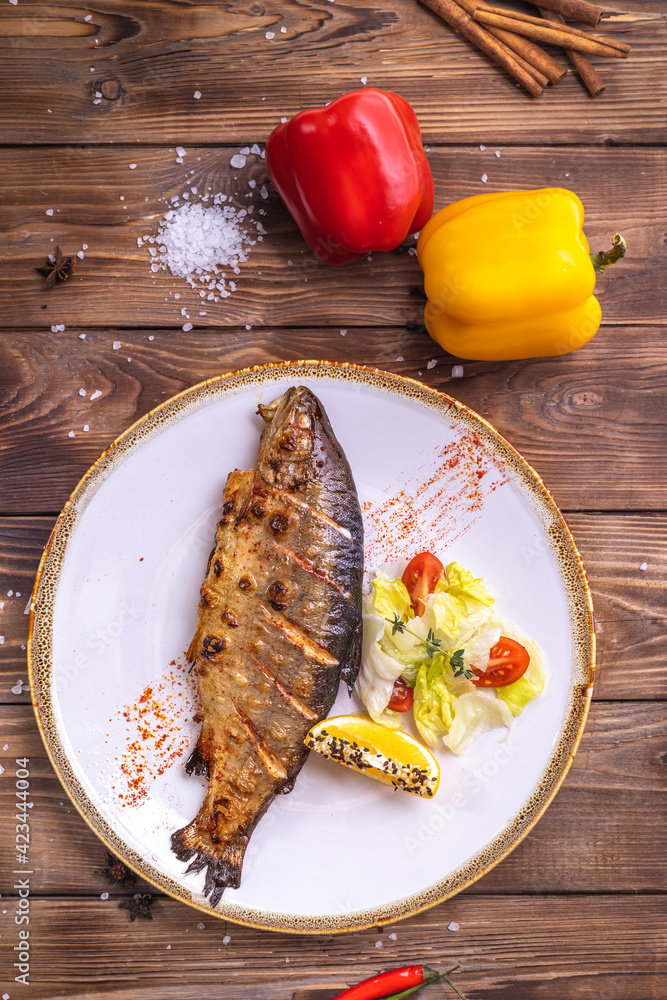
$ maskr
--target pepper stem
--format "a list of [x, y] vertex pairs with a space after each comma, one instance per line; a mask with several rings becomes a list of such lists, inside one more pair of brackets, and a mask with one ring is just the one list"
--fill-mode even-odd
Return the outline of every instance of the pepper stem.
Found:
[[612, 248], [606, 251], [600, 251], [590, 255], [595, 271], [601, 273], [605, 273], [605, 268], [615, 263], [626, 255], [627, 247], [625, 239], [619, 234], [615, 234], [612, 239]]

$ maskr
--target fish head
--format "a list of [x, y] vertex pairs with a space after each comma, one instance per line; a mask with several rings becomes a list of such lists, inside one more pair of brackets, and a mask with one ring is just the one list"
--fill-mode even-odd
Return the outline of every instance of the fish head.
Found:
[[267, 405], [259, 405], [259, 412], [267, 424], [262, 434], [258, 459], [258, 469], [264, 481], [281, 489], [293, 490], [319, 477], [328, 464], [332, 449], [337, 450], [328, 420], [316, 396], [304, 386], [297, 386], [289, 389], [279, 397]]

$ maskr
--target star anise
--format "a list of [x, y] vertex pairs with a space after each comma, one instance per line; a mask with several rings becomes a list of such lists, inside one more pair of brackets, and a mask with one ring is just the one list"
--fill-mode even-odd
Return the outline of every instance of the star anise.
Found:
[[151, 894], [146, 893], [142, 894], [137, 894], [131, 899], [127, 899], [117, 905], [121, 908], [128, 909], [131, 921], [135, 920], [137, 916], [144, 917], [148, 919], [152, 919], [152, 914], [149, 908], [155, 901]]
[[93, 869], [94, 873], [106, 878], [110, 884], [116, 887], [124, 888], [128, 885], [136, 885], [136, 877], [134, 873], [129, 870], [125, 864], [114, 856], [111, 852], [106, 851], [107, 867], [101, 867]]
[[56, 281], [65, 281], [74, 273], [76, 265], [76, 257], [63, 257], [61, 253], [60, 248], [56, 246], [55, 251], [55, 255], [48, 255], [46, 266], [34, 269], [45, 277], [45, 288], [51, 288]]

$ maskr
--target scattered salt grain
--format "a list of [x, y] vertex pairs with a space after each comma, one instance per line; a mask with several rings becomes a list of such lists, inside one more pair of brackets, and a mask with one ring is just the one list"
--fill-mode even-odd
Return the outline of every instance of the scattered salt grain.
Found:
[[227, 935], [225, 935], [222, 940], [223, 945], [228, 945], [231, 941], [231, 936]]
[[262, 151], [258, 145], [256, 144], [252, 144], [254, 145], [250, 148], [250, 152], [255, 155], [261, 155]]
[[393, 932], [388, 935], [388, 939], [394, 941], [398, 940], [397, 939], [397, 934], [394, 932]]
[[90, 401], [94, 401], [102, 396], [102, 392], [99, 390], [97, 390], [92, 393], [90, 397]]
[[5, 751], [5, 752], [9, 750], [9, 744], [5, 744], [3, 747], [3, 751]]
[[149, 341], [153, 341], [154, 339], [154, 335], [149, 335], [148, 338]]
[[118, 350], [121, 348], [121, 342], [119, 341], [114, 341], [112, 347], [113, 351]]
[[288, 121], [287, 117], [281, 117], [281, 123], [284, 123]]
[[[287, 29], [284, 25], [280, 28], [280, 32], [283, 33], [287, 33]], [[289, 959], [285, 960], [288, 961], [289, 961]]]
[[195, 100], [199, 100], [200, 99], [202, 95], [200, 91], [195, 91], [193, 95], [193, 97]]
[[289, 964], [290, 960], [289, 957], [286, 957], [285, 959], [285, 963], [288, 964]]
[[21, 597], [21, 592], [17, 591], [16, 590], [15, 596], [18, 597], [16, 598]]
[[4, 644], [5, 638], [4, 636], [0, 636], [0, 644]]
[[80, 388], [79, 391], [79, 395], [83, 397], [85, 397], [87, 394], [86, 390], [84, 388]]
[[383, 945], [382, 941], [381, 940], [377, 940], [375, 943], [375, 947], [377, 948], [381, 948]]
[[245, 327], [246, 330], [249, 331], [252, 329], [252, 325], [248, 324], [246, 324]]
[[129, 169], [132, 170], [136, 169], [137, 168], [137, 164], [136, 163], [133, 163], [129, 164]]
[[496, 150], [495, 153], [496, 158], [500, 158], [500, 151], [498, 150]]
[[90, 69], [90, 72], [95, 72], [95, 67], [92, 66], [88, 69]]
[[[21, 694], [23, 690], [28, 688], [28, 685], [24, 685], [23, 681], [19, 679], [16, 683], [11, 689], [12, 693], [19, 695]], [[2, 641], [4, 642], [4, 637], [2, 637]]]
[[448, 925], [448, 930], [452, 931], [454, 932], [459, 930], [460, 929], [460, 925], [453, 921]]
[[11, 589], [7, 591], [7, 596], [9, 597], [13, 596], [14, 593], [12, 589]]
[[55, 211], [51, 208], [45, 211], [45, 214], [48, 216], [53, 216], [54, 212]]
[[452, 367], [451, 376], [454, 378], [459, 378], [463, 377], [464, 373], [464, 369], [462, 365], [456, 365]]
[[648, 567], [647, 564], [647, 562], [643, 562], [639, 567], [641, 571], [646, 571]]
[[265, 33], [265, 37], [268, 41], [269, 40], [273, 39], [275, 37], [275, 33], [273, 32], [267, 32]]
[[427, 369], [430, 369], [429, 370], [433, 368], [437, 365], [437, 360], [435, 359], [431, 359], [427, 364]]
[[364, 76], [360, 78], [361, 83], [364, 85], [366, 85], [367, 81], [367, 76]]
[[97, 105], [101, 104], [101, 98], [96, 98], [93, 100], [93, 104]]
[[17, 5], [18, 4], [18, 0], [9, 0], [10, 4], [15, 5]]
[[404, 357], [399, 355], [396, 359], [397, 362], [402, 362], [404, 361]]
[[186, 151], [182, 146], [178, 146], [175, 151], [178, 157], [185, 157], [186, 153]]
[[417, 256], [417, 251], [415, 247], [409, 247], [408, 252], [409, 255], [413, 256]]
[[339, 331], [341, 336], [346, 336], [347, 334], [347, 329], [340, 329], [340, 331]]
[[70, 438], [74, 438], [75, 437], [75, 433], [74, 431], [70, 431], [68, 434], [69, 439]]
[[239, 154], [234, 154], [231, 158], [230, 165], [235, 168], [240, 168], [244, 167], [246, 163], [246, 159], [245, 155]]
[[27, 604], [24, 610], [24, 615], [25, 615], [29, 614], [31, 605], [31, 599], [30, 599]]
[[171, 945], [167, 945], [166, 948], [166, 950], [171, 950], [172, 946]]
[[80, 259], [84, 259], [84, 252], [82, 251], [78, 251], [77, 253], [77, 257]]
[[268, 191], [265, 185], [261, 185], [263, 186], [260, 189], [260, 194], [263, 200], [269, 199], [268, 198]]
[[92, 19], [92, 15], [89, 14], [84, 17], [84, 21], [88, 22]]
[[481, 177], [481, 181], [484, 183], [486, 183], [488, 179], [487, 174], [483, 174]]
[[197, 926], [199, 930], [201, 930], [205, 929], [205, 925], [203, 922], [199, 922]]
[[109, 894], [108, 892], [104, 892], [100, 894], [100, 899], [105, 900], [106, 900], [109, 898]]
[[185, 322], [187, 323], [183, 324], [182, 329], [184, 332], [188, 332], [193, 329], [193, 324], [189, 322]]
[[485, 145], [480, 145], [479, 147], [480, 151], [485, 151], [486, 147]]
[[85, 424], [83, 427], [83, 431], [87, 433], [90, 429], [88, 424]]

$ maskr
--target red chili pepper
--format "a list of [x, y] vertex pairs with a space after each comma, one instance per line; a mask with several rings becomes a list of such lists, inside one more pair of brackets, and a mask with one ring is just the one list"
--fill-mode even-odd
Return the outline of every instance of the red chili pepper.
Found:
[[456, 986], [447, 976], [455, 970], [451, 969], [444, 973], [440, 973], [426, 966], [414, 965], [390, 970], [365, 980], [340, 994], [333, 1000], [379, 1000], [383, 998], [387, 1000], [398, 1000], [418, 990], [423, 986], [439, 980], [445, 980], [454, 990], [459, 997], [465, 999]]
[[388, 251], [395, 249], [409, 234], [419, 231], [431, 216], [433, 208], [433, 178], [422, 145], [418, 121], [410, 105], [400, 95], [371, 88], [347, 93], [323, 108], [307, 109], [273, 129], [266, 146], [266, 163], [270, 177], [309, 246], [320, 260], [336, 267], [360, 259], [373, 250]]

